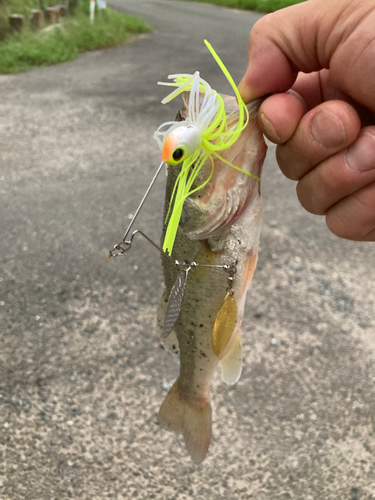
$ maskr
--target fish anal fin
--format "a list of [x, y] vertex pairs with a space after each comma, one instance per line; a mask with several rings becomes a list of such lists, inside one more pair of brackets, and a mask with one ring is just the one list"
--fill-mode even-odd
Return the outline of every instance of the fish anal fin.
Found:
[[202, 402], [194, 401], [185, 396], [179, 388], [177, 380], [172, 387], [161, 406], [158, 416], [158, 422], [161, 427], [184, 437], [185, 444], [188, 452], [193, 462], [198, 465], [205, 459], [211, 439], [211, 424], [212, 412], [210, 402], [206, 400]]
[[254, 252], [256, 253], [249, 254], [245, 261], [245, 267], [241, 284], [241, 289], [240, 291], [241, 295], [246, 292], [250, 285], [252, 280], [253, 276], [257, 263], [258, 255], [258, 251]]
[[220, 361], [221, 371], [222, 380], [228, 385], [232, 385], [236, 383], [240, 377], [242, 369], [242, 348], [241, 333], [240, 331], [231, 344], [228, 351]]

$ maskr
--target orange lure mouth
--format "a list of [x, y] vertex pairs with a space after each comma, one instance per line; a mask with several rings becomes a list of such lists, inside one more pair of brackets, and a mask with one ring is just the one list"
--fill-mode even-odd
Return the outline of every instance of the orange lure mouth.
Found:
[[173, 137], [172, 138], [169, 134], [166, 139], [163, 146], [162, 155], [162, 161], [168, 163], [169, 160], [171, 160], [173, 153], [174, 150], [177, 146], [176, 142]]

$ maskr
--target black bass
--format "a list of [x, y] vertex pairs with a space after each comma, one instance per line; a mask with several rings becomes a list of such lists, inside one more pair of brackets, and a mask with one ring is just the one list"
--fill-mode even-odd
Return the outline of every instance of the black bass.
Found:
[[[222, 268], [192, 267], [187, 276], [186, 287], [179, 315], [172, 331], [164, 341], [168, 346], [176, 346], [180, 354], [180, 374], [163, 403], [158, 414], [158, 423], [164, 428], [183, 435], [188, 452], [197, 465], [206, 457], [211, 438], [211, 421], [210, 386], [215, 366], [220, 365], [223, 381], [233, 385], [240, 377], [242, 364], [241, 325], [244, 313], [245, 298], [256, 266], [262, 215], [262, 203], [260, 178], [267, 147], [256, 121], [259, 102], [248, 106], [249, 120], [236, 141], [212, 161], [206, 160], [195, 180], [195, 185], [204, 186], [188, 196], [183, 205], [171, 255], [162, 254], [162, 262], [166, 288], [161, 300], [158, 313], [159, 325], [162, 330], [167, 301], [173, 286], [181, 271], [173, 261], [214, 265], [229, 265], [236, 263], [233, 285], [228, 288], [228, 275]], [[181, 165], [168, 165], [164, 220], [166, 221], [177, 178], [181, 170]], [[238, 128], [239, 108], [235, 97], [221, 96], [225, 105], [228, 131]], [[186, 91], [183, 95], [184, 105], [179, 114], [179, 120], [186, 120], [189, 115], [190, 93]], [[167, 230], [165, 222], [162, 241]]]

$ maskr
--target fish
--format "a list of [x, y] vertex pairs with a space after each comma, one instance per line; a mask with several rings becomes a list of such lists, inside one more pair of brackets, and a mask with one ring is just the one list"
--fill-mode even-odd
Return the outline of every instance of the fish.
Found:
[[[212, 162], [206, 161], [195, 181], [195, 185], [203, 186], [188, 196], [184, 201], [171, 256], [162, 251], [161, 256], [165, 287], [158, 309], [158, 326], [163, 343], [166, 348], [179, 354], [180, 360], [179, 376], [169, 391], [159, 410], [157, 421], [161, 428], [183, 436], [187, 451], [194, 463], [198, 465], [205, 459], [210, 445], [212, 428], [212, 410], [210, 400], [210, 388], [214, 371], [220, 365], [222, 379], [227, 385], [238, 382], [242, 368], [242, 339], [241, 324], [243, 319], [246, 295], [252, 280], [257, 261], [263, 206], [260, 178], [267, 147], [257, 123], [257, 116], [260, 100], [247, 105], [249, 121], [239, 137], [229, 148], [221, 152], [221, 157], [215, 157]], [[175, 183], [181, 169], [181, 164], [168, 164], [167, 169], [163, 232], [160, 240], [164, 241]], [[235, 97], [222, 94], [229, 131], [238, 125], [239, 107]], [[182, 121], [188, 118], [190, 93], [185, 91], [181, 95], [184, 102], [175, 120]], [[167, 304], [171, 295], [176, 299], [174, 325], [166, 325], [170, 311]], [[251, 175], [235, 169], [233, 165], [237, 166]], [[184, 268], [175, 264], [186, 263]], [[228, 269], [234, 270], [235, 274], [228, 273]]]

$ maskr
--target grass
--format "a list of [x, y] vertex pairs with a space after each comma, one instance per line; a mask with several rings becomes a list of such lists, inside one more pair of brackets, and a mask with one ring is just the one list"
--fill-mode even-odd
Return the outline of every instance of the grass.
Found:
[[219, 6], [223, 6], [247, 10], [251, 10], [268, 13], [286, 7], [305, 1], [306, 0], [189, 0], [192, 1], [215, 4]]
[[[11, 33], [11, 30], [9, 26], [8, 17], [12, 14], [20, 14], [24, 16], [27, 24], [28, 24], [29, 13], [31, 9], [39, 9], [39, 0], [0, 0], [0, 41], [4, 41]], [[52, 3], [57, 3], [57, 0], [44, 0], [45, 7], [47, 7]]]
[[[150, 27], [139, 18], [118, 13], [108, 8], [96, 13], [94, 22], [90, 23], [87, 7], [90, 3], [85, 1], [85, 5], [78, 5], [74, 16], [70, 16], [60, 25], [51, 31], [46, 32], [40, 31], [34, 32], [27, 27], [22, 32], [8, 36], [0, 45], [0, 73], [7, 74], [23, 72], [33, 67], [50, 65], [71, 60], [77, 57], [82, 51], [113, 47], [125, 43], [131, 35], [148, 31]], [[22, 3], [23, 7], [27, 4], [34, 8], [38, 8], [38, 0], [16, 0]], [[45, 1], [45, 6], [49, 3]]]
[[[33, 9], [39, 9], [39, 0], [0, 0], [0, 9], [4, 11], [6, 15], [18, 13], [23, 15], [27, 17], [30, 10]], [[44, 0], [45, 8], [51, 3], [59, 3], [53, 0]]]

